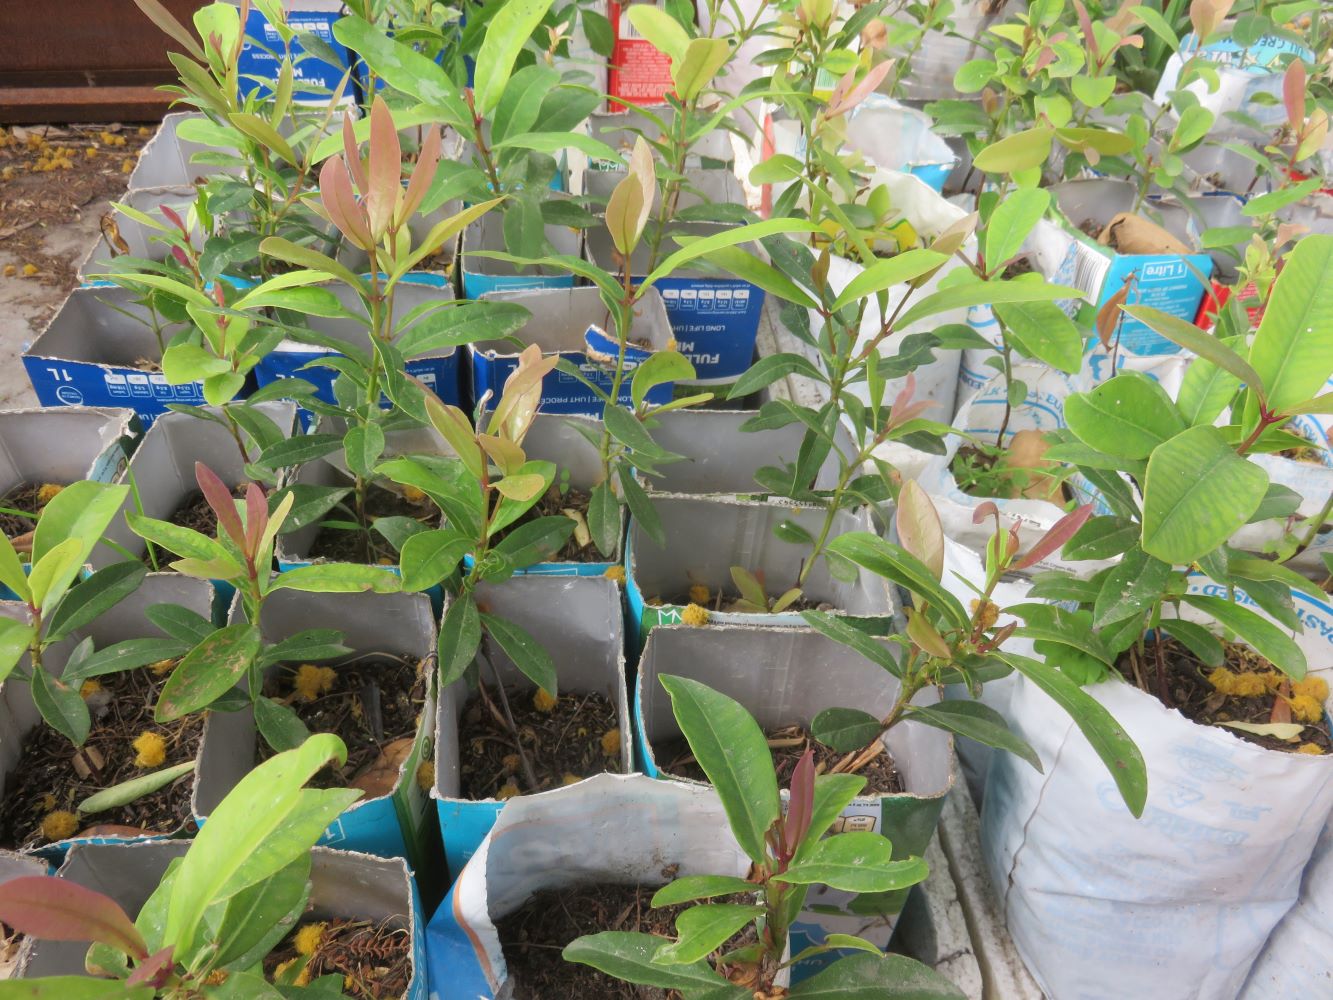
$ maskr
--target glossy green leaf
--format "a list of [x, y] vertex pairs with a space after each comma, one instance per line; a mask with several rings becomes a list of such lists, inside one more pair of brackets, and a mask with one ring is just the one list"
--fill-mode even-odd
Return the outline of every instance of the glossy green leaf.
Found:
[[489, 21], [481, 46], [476, 56], [473, 90], [477, 113], [486, 116], [499, 104], [519, 53], [550, 7], [552, 0], [508, 0]]
[[[1304, 237], [1287, 256], [1275, 282], [1250, 350], [1250, 362], [1260, 377], [1270, 410], [1283, 414], [1318, 393], [1333, 374], [1333, 299], [1327, 292], [1333, 285], [1333, 235], [1316, 234]], [[1247, 408], [1247, 419], [1253, 407], [1251, 403]]]
[[189, 652], [172, 671], [163, 688], [154, 711], [154, 719], [160, 723], [169, 722], [206, 707], [237, 683], [258, 654], [262, 636], [255, 626], [242, 622], [219, 629]]
[[76, 746], [81, 746], [87, 738], [91, 724], [89, 710], [78, 690], [54, 678], [45, 669], [34, 669], [29, 686], [33, 701], [44, 720]]
[[1304, 678], [1307, 668], [1306, 658], [1298, 643], [1284, 630], [1257, 613], [1226, 598], [1188, 593], [1184, 598], [1185, 602], [1207, 614], [1263, 656], [1276, 668], [1296, 680]]
[[766, 856], [765, 835], [780, 814], [780, 801], [770, 753], [764, 734], [745, 708], [733, 699], [695, 680], [665, 674], [659, 679], [671, 698], [673, 712], [694, 756], [719, 794], [737, 841], [753, 862], [762, 863]]
[[1076, 325], [1055, 302], [1047, 301], [1000, 303], [994, 306], [995, 315], [1001, 320], [1012, 343], [1022, 355], [1039, 360], [1061, 371], [1076, 374], [1082, 361], [1083, 337]]
[[914, 857], [896, 861], [892, 859], [892, 844], [881, 834], [868, 831], [856, 831], [833, 835], [819, 842], [783, 873], [773, 876], [779, 881], [801, 884], [820, 884], [850, 892], [886, 892], [907, 888], [924, 880], [928, 873], [927, 865], [922, 859]]
[[1142, 547], [1147, 553], [1174, 565], [1189, 564], [1217, 548], [1245, 524], [1264, 497], [1269, 479], [1262, 469], [1236, 455], [1218, 430], [1210, 425], [1185, 430], [1157, 448], [1149, 459], [1143, 493]]
[[963, 1000], [965, 994], [948, 979], [926, 966], [904, 956], [891, 954], [880, 956], [859, 954], [843, 958], [812, 976], [794, 985], [788, 995], [793, 1000]]
[[866, 747], [877, 739], [883, 730], [883, 724], [879, 718], [862, 710], [850, 708], [832, 707], [820, 711], [811, 722], [810, 733], [813, 739], [840, 753], [850, 753]]
[[[577, 938], [563, 949], [562, 955], [565, 960], [590, 966], [623, 981], [666, 989], [682, 990], [694, 997], [702, 991], [725, 988], [728, 984], [704, 961], [688, 965], [657, 965], [651, 960], [665, 944], [664, 939], [653, 934], [624, 932], [602, 932]], [[719, 995], [726, 1000], [750, 1000], [753, 991], [734, 986], [734, 996]]]
[[1127, 372], [1115, 376], [1089, 392], [1072, 394], [1065, 403], [1065, 419], [1070, 429], [1084, 443], [1107, 454], [1129, 459], [1145, 459], [1160, 445], [1185, 429], [1186, 425], [1167, 393], [1154, 379], [1137, 372]]
[[497, 616], [481, 612], [480, 617], [482, 627], [523, 674], [540, 688], [553, 696], [558, 695], [558, 681], [555, 666], [549, 654], [531, 634], [520, 626]]
[[930, 706], [910, 706], [907, 715], [908, 719], [948, 731], [977, 741], [985, 745], [1010, 752], [1031, 764], [1039, 772], [1043, 771], [1040, 759], [1033, 748], [1009, 728], [1001, 714], [981, 702], [966, 700], [946, 700]]
[[479, 611], [472, 595], [468, 592], [452, 600], [442, 619], [438, 641], [439, 685], [442, 689], [460, 678], [473, 661], [481, 641], [481, 624]]
[[663, 907], [696, 900], [740, 893], [754, 893], [756, 884], [739, 877], [714, 875], [694, 875], [680, 877], [664, 886], [655, 893], [651, 901], [652, 907]]
[[984, 233], [984, 260], [988, 272], [997, 271], [1020, 252], [1028, 236], [1050, 206], [1050, 192], [1040, 188], [1025, 188], [1010, 193], [997, 204], [986, 225]]
[[144, 774], [105, 789], [85, 799], [78, 804], [79, 815], [88, 815], [125, 805], [168, 785], [195, 769], [196, 761], [192, 760]]
[[402, 590], [402, 581], [398, 576], [384, 568], [346, 563], [321, 563], [284, 571], [271, 584], [270, 590], [286, 589], [319, 593], [350, 593], [371, 591], [377, 593], [396, 593]]
[[64, 599], [47, 621], [46, 636], [48, 641], [56, 641], [73, 631], [84, 627], [137, 590], [147, 573], [147, 568], [139, 563], [124, 562], [111, 565], [97, 571], [69, 591]]

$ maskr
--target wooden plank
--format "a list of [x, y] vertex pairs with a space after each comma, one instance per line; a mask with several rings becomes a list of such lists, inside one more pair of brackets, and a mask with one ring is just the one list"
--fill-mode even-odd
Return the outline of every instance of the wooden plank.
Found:
[[159, 120], [167, 111], [175, 95], [164, 93], [151, 86], [130, 86], [84, 87], [62, 87], [0, 88], [0, 124], [80, 122], [141, 121]]

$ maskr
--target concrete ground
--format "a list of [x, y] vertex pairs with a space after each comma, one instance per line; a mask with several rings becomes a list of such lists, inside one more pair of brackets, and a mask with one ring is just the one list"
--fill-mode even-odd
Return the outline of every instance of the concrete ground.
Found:
[[128, 177], [127, 164], [131, 165], [150, 130], [136, 126], [0, 127], [0, 409], [37, 405], [19, 356], [78, 282], [77, 268], [100, 238], [101, 218], [111, 212], [111, 202], [121, 195]]

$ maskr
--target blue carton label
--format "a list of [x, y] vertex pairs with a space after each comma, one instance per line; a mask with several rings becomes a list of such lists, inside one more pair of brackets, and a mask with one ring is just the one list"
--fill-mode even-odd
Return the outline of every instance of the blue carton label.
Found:
[[747, 282], [734, 279], [699, 277], [667, 277], [657, 283], [678, 348], [693, 364], [699, 381], [737, 379], [751, 364], [764, 298], [764, 292]]
[[439, 816], [446, 860], [451, 878], [456, 879], [469, 858], [474, 854], [495, 823], [504, 803], [499, 801], [467, 801], [452, 799], [441, 799], [436, 802]]
[[488, 293], [567, 288], [575, 287], [573, 274], [563, 275], [489, 275], [470, 270], [465, 266], [463, 270], [463, 282], [464, 298], [475, 301]]
[[406, 858], [408, 854], [407, 846], [392, 799], [386, 796], [354, 806], [344, 812], [327, 828], [319, 841], [320, 845], [361, 852], [387, 858]]
[[[543, 378], [541, 412], [545, 414], [602, 416], [603, 403], [584, 382], [565, 372], [553, 370]], [[493, 392], [487, 408], [494, 408], [502, 393], [505, 380], [518, 368], [518, 357], [513, 355], [497, 355], [471, 349], [473, 399], [478, 401], [487, 390]], [[583, 352], [559, 352], [559, 356], [577, 366], [584, 379], [610, 394], [613, 372], [604, 366], [591, 362]], [[652, 405], [663, 405], [672, 399], [673, 384], [665, 383], [654, 387], [645, 397]], [[632, 373], [626, 372], [619, 395], [621, 404], [632, 406], [631, 387]]]
[[[318, 358], [336, 356], [335, 352], [320, 350], [292, 350], [281, 345], [259, 362], [255, 369], [257, 384], [262, 387], [284, 378], [302, 378], [316, 387], [316, 397], [325, 402], [334, 403], [333, 384], [338, 374], [334, 369], [321, 366], [305, 367]], [[457, 405], [459, 401], [459, 352], [455, 351], [446, 357], [414, 359], [406, 363], [406, 371], [433, 391], [446, 403]], [[381, 396], [381, 406], [389, 406], [388, 398]]]
[[[340, 84], [350, 65], [349, 52], [333, 35], [332, 27], [343, 15], [337, 11], [304, 11], [297, 9], [288, 13], [288, 24], [294, 31], [315, 34], [340, 56], [340, 63], [334, 64], [304, 53], [298, 38], [293, 39], [291, 45], [296, 83], [292, 97], [297, 100], [324, 100]], [[246, 25], [246, 38], [239, 60], [241, 92], [245, 94], [265, 85], [249, 77], [260, 77], [275, 81], [279, 73], [284, 46], [280, 35], [259, 10], [251, 9]]]
[[40, 404], [47, 407], [84, 405], [129, 408], [135, 411], [145, 429], [172, 404], [204, 405], [205, 401], [201, 382], [172, 386], [160, 372], [147, 372], [134, 368], [24, 355], [23, 362]]
[[[1117, 255], [1109, 268], [1096, 304], [1099, 309], [1129, 280], [1133, 282], [1128, 301], [1132, 304], [1149, 306], [1192, 323], [1208, 286], [1214, 263], [1208, 254], [1187, 255]], [[1140, 321], [1126, 315], [1120, 334], [1120, 345], [1134, 354], [1148, 356], [1179, 353], [1180, 347], [1155, 332]]]

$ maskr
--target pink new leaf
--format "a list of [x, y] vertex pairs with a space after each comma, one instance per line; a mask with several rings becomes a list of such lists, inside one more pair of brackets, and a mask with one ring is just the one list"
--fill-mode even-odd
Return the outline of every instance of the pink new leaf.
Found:
[[830, 104], [825, 116], [831, 119], [851, 111], [861, 103], [879, 86], [894, 64], [894, 60], [886, 60], [871, 68], [860, 82], [841, 93], [854, 76], [855, 70], [850, 71], [839, 83], [830, 99]]
[[1062, 517], [1030, 551], [1010, 568], [1020, 570], [1033, 565], [1059, 549], [1079, 530], [1092, 514], [1092, 504], [1084, 504], [1072, 512]]
[[974, 511], [972, 520], [974, 524], [978, 525], [982, 523], [985, 518], [993, 516], [998, 516], [998, 508], [994, 502], [990, 501], [983, 501]]
[[183, 235], [188, 236], [188, 230], [179, 214], [167, 204], [163, 204], [159, 206], [159, 210], [163, 216], [181, 231]]
[[812, 819], [814, 799], [814, 779], [813, 748], [807, 748], [794, 769], [790, 785], [790, 800], [784, 827], [783, 859], [784, 863], [794, 856], [809, 829]]
[[1091, 20], [1085, 5], [1079, 0], [1073, 0], [1073, 4], [1076, 10], [1080, 27], [1084, 37], [1085, 43], [1095, 62], [1100, 63], [1100, 57]]
[[367, 195], [369, 189], [365, 171], [355, 134], [354, 119], [350, 111], [344, 113], [343, 126], [343, 141], [346, 164], [357, 189], [363, 197]]
[[30, 937], [47, 940], [99, 942], [142, 961], [148, 956], [146, 945], [135, 925], [115, 901], [102, 894], [74, 883], [53, 877], [28, 876], [15, 879], [0, 885], [0, 922]]
[[257, 483], [249, 483], [246, 492], [246, 541], [244, 552], [251, 558], [256, 557], [259, 543], [268, 524], [268, 509], [264, 490]]
[[158, 987], [164, 986], [174, 966], [174, 946], [166, 946], [143, 961], [126, 980], [126, 986], [147, 985]]
[[319, 184], [321, 197], [325, 211], [332, 222], [352, 243], [364, 250], [369, 250], [374, 244], [364, 208], [356, 200], [346, 166], [340, 158], [332, 157], [324, 162], [321, 170]]
[[428, 128], [422, 143], [417, 162], [410, 178], [398, 223], [401, 228], [416, 211], [428, 191], [435, 176], [441, 153], [441, 131], [437, 128], [432, 126]]
[[1293, 132], [1299, 133], [1305, 122], [1305, 99], [1307, 76], [1303, 62], [1297, 57], [1288, 66], [1283, 79], [1283, 98], [1289, 125]]
[[218, 525], [232, 540], [238, 548], [244, 551], [245, 545], [244, 529], [237, 511], [230, 491], [222, 480], [209, 468], [201, 462], [195, 462], [196, 480], [206, 500], [217, 516]]
[[368, 192], [364, 198], [372, 237], [378, 241], [389, 228], [394, 219], [396, 210], [403, 197], [401, 181], [402, 167], [401, 146], [390, 110], [381, 97], [377, 96], [372, 107], [369, 151]]
[[914, 480], [909, 480], [903, 484], [898, 497], [898, 507], [895, 517], [895, 524], [900, 542], [906, 550], [928, 568], [937, 581], [942, 580], [944, 559], [944, 536], [938, 512], [924, 489]]

